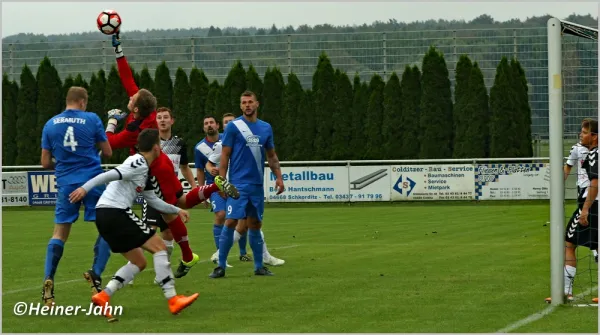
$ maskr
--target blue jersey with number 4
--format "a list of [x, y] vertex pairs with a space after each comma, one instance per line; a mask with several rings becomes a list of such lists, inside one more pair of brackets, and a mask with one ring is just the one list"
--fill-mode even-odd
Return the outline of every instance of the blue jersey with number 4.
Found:
[[43, 128], [41, 145], [42, 149], [49, 150], [56, 161], [55, 170], [57, 185], [60, 186], [83, 183], [103, 172], [96, 143], [108, 141], [101, 119], [94, 113], [75, 110], [67, 110], [50, 119]]
[[233, 121], [229, 122], [223, 134], [223, 138], [222, 143], [223, 147], [231, 147], [231, 152], [228, 169], [229, 173], [229, 181], [234, 184], [256, 184], [263, 185], [264, 181], [264, 166], [266, 151], [274, 148], [273, 132], [270, 124], [259, 119], [253, 123], [248, 121], [243, 117], [239, 117]]

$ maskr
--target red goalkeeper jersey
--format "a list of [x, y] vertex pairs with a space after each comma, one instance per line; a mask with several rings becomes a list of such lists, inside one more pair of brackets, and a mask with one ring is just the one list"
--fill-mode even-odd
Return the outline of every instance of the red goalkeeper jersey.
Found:
[[[127, 117], [125, 127], [122, 131], [116, 134], [111, 132], [106, 132], [110, 145], [112, 149], [129, 148], [131, 156], [137, 152], [136, 146], [138, 134], [143, 130], [150, 128], [159, 129], [156, 120], [156, 111], [153, 111], [149, 116], [143, 119], [135, 120], [131, 112]], [[129, 97], [135, 95], [139, 90], [135, 82], [130, 68], [125, 57], [117, 58], [118, 69], [122, 84], [126, 90]]]

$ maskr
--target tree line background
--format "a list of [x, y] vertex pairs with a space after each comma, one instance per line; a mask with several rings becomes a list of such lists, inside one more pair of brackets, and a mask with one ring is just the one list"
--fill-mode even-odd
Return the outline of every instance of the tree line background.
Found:
[[[310, 88], [303, 88], [294, 72], [284, 78], [278, 67], [268, 68], [262, 79], [251, 64], [246, 70], [240, 61], [235, 62], [223, 84], [209, 79], [201, 69], [193, 68], [189, 75], [181, 68], [175, 69], [175, 81], [171, 79], [170, 70], [165, 62], [157, 66], [153, 77], [147, 65], [138, 72], [132, 69], [136, 83], [154, 93], [159, 105], [171, 108], [175, 114], [174, 134], [186, 139], [189, 158], [193, 157], [193, 148], [203, 137], [203, 118], [209, 114], [220, 120], [224, 113], [240, 114], [239, 104], [240, 94], [247, 88], [257, 93], [260, 104], [258, 117], [272, 124], [277, 152], [281, 161], [304, 160], [423, 159], [503, 157], [531, 157], [533, 153], [531, 137], [531, 115], [525, 71], [517, 60], [504, 57], [497, 65], [494, 82], [488, 94], [480, 67], [466, 55], [462, 55], [456, 65], [454, 98], [451, 89], [451, 83], [444, 55], [432, 46], [423, 57], [421, 67], [407, 65], [402, 73], [393, 73], [386, 82], [377, 73], [367, 81], [334, 68], [326, 54], [319, 56]], [[46, 121], [64, 109], [66, 91], [73, 85], [87, 87], [89, 95], [88, 111], [95, 112], [106, 122], [106, 111], [115, 108], [126, 110], [128, 97], [123, 87], [115, 63], [107, 75], [102, 69], [94, 73], [88, 81], [80, 75], [68, 77], [63, 81], [47, 56], [41, 62], [35, 75], [27, 65], [23, 66], [18, 83], [3, 75], [3, 165], [39, 165], [41, 132]], [[124, 148], [104, 163], [121, 163], [128, 154]]]
[[[354, 26], [336, 26], [325, 24], [312, 26], [302, 25], [295, 27], [202, 27], [187, 29], [158, 29], [143, 31], [130, 31], [126, 25], [122, 38], [125, 52], [131, 64], [140, 70], [145, 63], [153, 71], [164, 59], [173, 71], [181, 66], [189, 76], [193, 66], [202, 69], [207, 77], [222, 84], [235, 60], [240, 59], [246, 70], [251, 63], [262, 78], [268, 67], [279, 67], [285, 77], [294, 72], [305, 89], [311, 89], [313, 69], [321, 51], [326, 51], [333, 65], [352, 76], [358, 73], [362, 81], [369, 80], [373, 73], [378, 73], [387, 81], [391, 72], [403, 73], [405, 65], [419, 65], [431, 44], [443, 52], [450, 70], [455, 69], [461, 54], [467, 54], [478, 63], [489, 91], [493, 83], [495, 68], [503, 56], [517, 58], [526, 70], [529, 87], [529, 100], [532, 112], [532, 131], [537, 138], [548, 139], [547, 22], [549, 15], [531, 17], [525, 20], [516, 19], [500, 22], [488, 15], [482, 15], [470, 21], [458, 20], [433, 20], [410, 22], [399, 22], [393, 19]], [[87, 80], [102, 67], [107, 74], [114, 59], [109, 38], [96, 30], [89, 32], [57, 35], [19, 34], [3, 38], [2, 65], [9, 78], [18, 80], [22, 65], [28, 64], [35, 74], [40, 60], [45, 56], [50, 57], [63, 82], [70, 73], [74, 78], [79, 72]], [[564, 35], [563, 58], [565, 66], [565, 133], [577, 133], [580, 119], [593, 114], [597, 109], [597, 77], [598, 53], [597, 42]], [[597, 27], [597, 17], [572, 14], [564, 19], [589, 27]], [[452, 74], [452, 88], [456, 85]]]

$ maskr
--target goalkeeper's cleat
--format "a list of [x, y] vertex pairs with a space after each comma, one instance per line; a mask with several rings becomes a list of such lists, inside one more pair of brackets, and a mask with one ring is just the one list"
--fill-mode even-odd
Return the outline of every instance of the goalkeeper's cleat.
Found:
[[188, 296], [178, 295], [173, 297], [168, 300], [168, 304], [170, 312], [175, 315], [178, 314], [184, 309], [189, 306], [197, 299], [199, 295], [198, 293], [195, 293], [190, 296]]
[[[211, 257], [211, 261], [215, 264], [218, 264], [219, 251], [217, 250]], [[230, 268], [234, 266], [231, 266], [227, 261], [225, 266]]]
[[54, 284], [52, 279], [48, 278], [44, 281], [43, 285], [42, 294], [42, 300], [45, 306], [51, 307], [54, 303]]
[[243, 254], [245, 255], [240, 255], [239, 260], [243, 262], [251, 262], [253, 261], [252, 257], [247, 254]]
[[234, 199], [238, 199], [240, 195], [239, 192], [235, 186], [229, 182], [224, 178], [220, 176], [216, 176], [214, 180], [214, 181], [218, 188], [228, 196]]
[[[570, 295], [565, 295], [565, 302], [569, 303], [574, 301], [574, 299], [573, 295], [569, 294]], [[552, 302], [552, 298], [550, 297], [549, 297], [545, 299], [545, 302], [549, 304]]]
[[285, 261], [281, 259], [279, 259], [270, 255], [268, 256], [270, 257], [266, 257], [263, 259], [263, 263], [267, 265], [276, 266], [280, 266], [286, 263], [285, 262]]
[[192, 266], [194, 266], [200, 259], [198, 255], [197, 254], [193, 254], [193, 256], [192, 260], [188, 262], [184, 262], [182, 259], [174, 275], [176, 279], [177, 278], [180, 278], [184, 276], [188, 273]]
[[213, 270], [213, 271], [209, 276], [209, 277], [214, 279], [216, 278], [220, 278], [225, 277], [225, 271], [223, 268], [219, 267], [218, 267]]
[[83, 275], [86, 280], [90, 285], [92, 290], [92, 294], [94, 295], [99, 293], [102, 292], [102, 282], [101, 277], [96, 274], [93, 270], [87, 270]]
[[101, 292], [92, 296], [92, 303], [97, 306], [102, 307], [102, 314], [106, 317], [108, 322], [114, 322], [119, 320], [111, 314], [111, 310], [109, 302], [110, 302], [110, 296], [104, 291]]
[[273, 276], [274, 274], [265, 267], [263, 267], [255, 271], [255, 275], [260, 276]]

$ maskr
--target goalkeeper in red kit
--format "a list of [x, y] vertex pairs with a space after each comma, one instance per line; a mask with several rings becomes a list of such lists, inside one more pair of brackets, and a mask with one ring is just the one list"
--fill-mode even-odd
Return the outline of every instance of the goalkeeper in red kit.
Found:
[[[108, 113], [109, 118], [106, 132], [112, 149], [130, 148], [130, 154], [136, 154], [137, 137], [142, 130], [150, 128], [158, 128], [156, 120], [156, 99], [147, 89], [139, 89], [135, 83], [131, 70], [122, 50], [119, 33], [112, 36], [112, 43], [116, 56], [116, 60], [121, 81], [130, 99], [128, 107], [130, 115], [115, 108]], [[234, 198], [240, 196], [236, 188], [224, 179], [215, 180], [214, 184], [197, 187], [184, 195], [183, 189], [170, 158], [162, 151], [160, 156], [150, 165], [150, 180], [158, 197], [170, 204], [184, 208], [191, 208], [209, 198], [212, 193], [221, 191]], [[182, 260], [174, 275], [178, 278], [185, 276], [193, 265], [199, 261], [199, 256], [193, 253], [189, 245], [186, 226], [179, 216], [162, 214], [182, 252]], [[118, 122], [125, 119], [125, 129], [118, 133], [114, 133]]]

